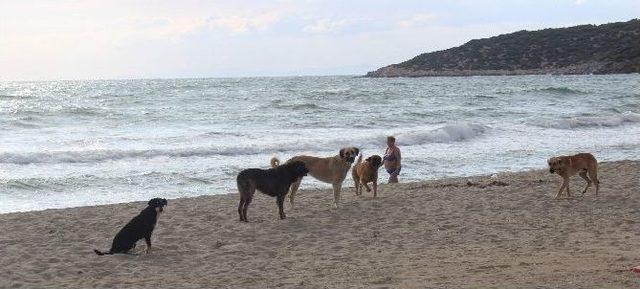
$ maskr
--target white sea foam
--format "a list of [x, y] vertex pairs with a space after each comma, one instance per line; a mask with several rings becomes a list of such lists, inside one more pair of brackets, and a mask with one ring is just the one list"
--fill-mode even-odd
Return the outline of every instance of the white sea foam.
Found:
[[[358, 146], [365, 155], [384, 153], [386, 135], [395, 135], [403, 154], [401, 182], [544, 167], [549, 156], [587, 151], [596, 154], [598, 160], [637, 159], [640, 154], [640, 101], [636, 92], [640, 75], [611, 75], [607, 76], [519, 76], [503, 77], [374, 79], [346, 77], [203, 79], [0, 83], [0, 212], [109, 203], [160, 197], [179, 197], [235, 192], [235, 177], [240, 170], [250, 167], [266, 168], [273, 154], [285, 159], [295, 155], [334, 156], [342, 146]], [[329, 186], [306, 177], [302, 187]]]
[[628, 111], [620, 114], [600, 116], [577, 116], [568, 118], [550, 119], [544, 119], [533, 122], [538, 126], [547, 128], [568, 129], [602, 127], [613, 127], [631, 124], [640, 123], [640, 114]]
[[[161, 157], [178, 158], [239, 155], [266, 154], [277, 152], [286, 153], [305, 151], [325, 151], [331, 148], [338, 148], [348, 146], [379, 146], [384, 140], [385, 134], [377, 130], [355, 136], [349, 136], [337, 133], [331, 137], [320, 138], [311, 136], [304, 138], [292, 139], [288, 138], [283, 140], [258, 144], [247, 139], [236, 144], [222, 144], [218, 146], [162, 149], [130, 150], [111, 150], [99, 149], [64, 151], [32, 152], [10, 152], [0, 153], [0, 163], [18, 164], [57, 163], [95, 163], [125, 159], [147, 159]], [[442, 143], [468, 140], [481, 135], [488, 130], [487, 126], [471, 123], [456, 123], [433, 129], [424, 129], [414, 128], [395, 134], [400, 138], [399, 145], [419, 145], [431, 143]]]
[[489, 127], [484, 125], [472, 123], [456, 123], [443, 126], [443, 127], [432, 130], [422, 131], [415, 131], [404, 133], [398, 133], [399, 144], [404, 145], [418, 145], [430, 143], [445, 143], [469, 140], [482, 135], [488, 131]]

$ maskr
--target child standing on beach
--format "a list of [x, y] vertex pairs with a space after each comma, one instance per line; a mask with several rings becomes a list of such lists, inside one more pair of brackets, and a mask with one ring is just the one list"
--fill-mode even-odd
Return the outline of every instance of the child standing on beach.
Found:
[[396, 139], [392, 136], [387, 136], [387, 147], [385, 151], [383, 159], [384, 163], [384, 166], [386, 170], [390, 175], [388, 183], [398, 183], [398, 176], [400, 172], [401, 168], [401, 156], [400, 149], [395, 145]]

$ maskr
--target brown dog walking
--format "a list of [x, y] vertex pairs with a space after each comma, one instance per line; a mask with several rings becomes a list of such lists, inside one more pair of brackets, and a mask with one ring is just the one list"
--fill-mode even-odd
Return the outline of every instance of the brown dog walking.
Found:
[[378, 177], [378, 171], [382, 163], [382, 158], [378, 155], [374, 155], [369, 157], [363, 161], [362, 159], [362, 155], [360, 155], [357, 161], [352, 170], [352, 175], [354, 182], [355, 187], [356, 195], [361, 195], [362, 191], [362, 186], [366, 187], [367, 192], [371, 192], [371, 189], [368, 185], [368, 183], [372, 182], [373, 192], [373, 198], [377, 197]]
[[558, 174], [563, 178], [563, 182], [558, 192], [555, 197], [555, 200], [559, 198], [565, 188], [568, 199], [571, 195], [569, 188], [569, 181], [570, 177], [578, 174], [588, 183], [582, 192], [584, 195], [593, 182], [596, 188], [595, 193], [596, 197], [598, 195], [599, 187], [599, 181], [597, 177], [598, 169], [597, 161], [593, 155], [589, 153], [581, 153], [570, 156], [563, 156], [553, 157], [548, 160], [549, 172]]

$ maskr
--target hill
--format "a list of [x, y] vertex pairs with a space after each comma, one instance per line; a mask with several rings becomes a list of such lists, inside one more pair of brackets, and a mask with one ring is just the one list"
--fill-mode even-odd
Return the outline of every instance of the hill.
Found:
[[599, 25], [583, 25], [565, 28], [546, 29], [535, 31], [520, 31], [488, 38], [471, 40], [463, 45], [445, 50], [421, 54], [407, 61], [387, 66], [365, 74], [369, 77], [406, 77], [439, 76], [496, 75], [551, 74], [590, 74], [635, 73], [640, 72], [640, 19]]

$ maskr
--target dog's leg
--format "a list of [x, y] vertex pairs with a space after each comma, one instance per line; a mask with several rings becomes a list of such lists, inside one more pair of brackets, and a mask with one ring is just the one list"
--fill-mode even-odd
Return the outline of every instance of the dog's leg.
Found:
[[563, 182], [558, 192], [555, 196], [554, 199], [559, 199], [560, 196], [563, 191], [564, 190], [567, 183], [567, 180], [565, 179], [563, 179]]
[[570, 192], [569, 185], [569, 179], [567, 179], [565, 188], [566, 188], [567, 199], [568, 198], [572, 198], [572, 196]]
[[355, 195], [358, 196], [359, 194], [359, 187], [358, 189], [359, 183], [359, 179], [357, 175], [356, 169], [355, 166], [352, 170], [352, 178], [354, 183]]
[[284, 203], [285, 195], [286, 191], [281, 194], [277, 196], [277, 202], [279, 213], [280, 220], [281, 219], [285, 219], [286, 217], [285, 213], [284, 212]]
[[372, 183], [373, 189], [373, 198], [376, 198], [377, 196], [377, 186], [378, 186], [377, 182], [377, 178], [373, 180], [373, 185]]
[[302, 179], [303, 178], [300, 178], [293, 183], [292, 183], [289, 190], [290, 190], [289, 195], [289, 199], [291, 207], [292, 209], [294, 206], [294, 201], [296, 193], [301, 183]]
[[366, 182], [362, 184], [364, 185], [363, 186], [366, 188], [367, 192], [371, 192], [371, 189]]
[[335, 183], [333, 184], [334, 202], [334, 207], [337, 209], [340, 201], [340, 196], [342, 183]]
[[241, 222], [246, 222], [246, 209], [248, 205], [248, 201], [253, 195], [256, 189], [254, 183], [250, 181], [244, 180], [239, 180], [237, 185], [240, 197], [240, 201], [238, 206], [238, 210], [239, 218]]
[[592, 182], [587, 176], [587, 172], [585, 171], [583, 171], [579, 173], [580, 177], [582, 177], [587, 183], [583, 191], [582, 190], [582, 195], [584, 195], [587, 191], [590, 186], [591, 186]]
[[355, 194], [356, 196], [360, 195], [359, 188], [359, 181], [358, 177], [354, 174], [353, 176], [354, 184]]
[[145, 250], [145, 253], [148, 254], [151, 252], [151, 234], [147, 234], [145, 237], [145, 241], [147, 246]]
[[594, 170], [589, 170], [588, 173], [590, 178], [595, 184], [596, 190], [595, 194], [597, 197], [599, 190], [599, 181], [597, 177], [597, 169], [592, 169]]
[[243, 213], [244, 203], [246, 202], [244, 197], [241, 197], [238, 207], [238, 212], [240, 220], [240, 221], [244, 221], [244, 217]]
[[244, 222], [248, 222], [247, 213], [248, 207], [252, 200], [252, 196], [250, 196], [245, 199], [245, 200], [242, 211], [242, 218]]

